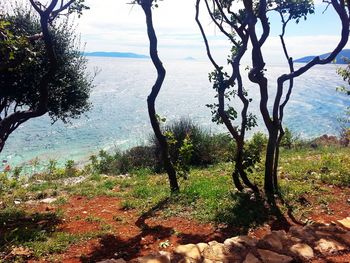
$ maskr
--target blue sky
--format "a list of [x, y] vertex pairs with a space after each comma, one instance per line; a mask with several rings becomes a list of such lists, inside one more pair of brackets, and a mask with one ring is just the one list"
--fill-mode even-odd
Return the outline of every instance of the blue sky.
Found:
[[[148, 43], [144, 15], [140, 7], [126, 4], [128, 0], [86, 0], [91, 9], [87, 11], [78, 22], [83, 41], [86, 42], [86, 51], [108, 51], [131, 52], [148, 54]], [[204, 47], [198, 28], [194, 20], [195, 11], [194, 6], [196, 0], [165, 0], [160, 3], [160, 8], [154, 10], [154, 21], [159, 41], [159, 54], [165, 58], [179, 59], [190, 56], [200, 59], [206, 59]], [[286, 37], [287, 44], [290, 48], [291, 55], [295, 58], [307, 55], [320, 54], [328, 52], [334, 47], [339, 39], [340, 23], [334, 11], [331, 7], [322, 15], [326, 5], [317, 1], [316, 6], [316, 14], [310, 15], [307, 21], [301, 21], [298, 25], [290, 23]], [[201, 17], [212, 45], [214, 54], [219, 57], [226, 58], [229, 48], [226, 38], [221, 35], [207, 16], [203, 7]], [[280, 26], [279, 17], [271, 14], [271, 36], [264, 49], [267, 60], [278, 62], [282, 51], [279, 40]]]

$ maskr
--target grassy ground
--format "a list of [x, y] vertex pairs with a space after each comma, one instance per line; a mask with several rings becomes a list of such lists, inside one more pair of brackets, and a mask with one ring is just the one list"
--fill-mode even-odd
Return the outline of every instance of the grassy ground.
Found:
[[[170, 196], [166, 176], [162, 174], [155, 174], [151, 171], [146, 169], [140, 169], [123, 177], [98, 174], [89, 169], [83, 171], [69, 170], [68, 176], [87, 176], [86, 180], [80, 183], [65, 185], [61, 179], [65, 177], [65, 173], [61, 171], [61, 176], [50, 176], [50, 173], [34, 177], [28, 180], [23, 178], [9, 179], [6, 174], [1, 174], [0, 221], [0, 258], [5, 257], [12, 251], [12, 258], [24, 259], [26, 255], [38, 257], [49, 254], [54, 255], [66, 250], [71, 244], [81, 242], [110, 233], [111, 227], [100, 218], [92, 215], [83, 219], [89, 222], [99, 224], [98, 230], [89, 233], [73, 234], [61, 231], [58, 227], [65, 218], [65, 210], [61, 208], [68, 203], [71, 196], [82, 196], [92, 199], [98, 196], [117, 197], [121, 202], [122, 207], [125, 211], [131, 210], [140, 215], [147, 213], [155, 213], [158, 218], [183, 217], [204, 222], [237, 227], [237, 234], [246, 233], [249, 229], [258, 227], [276, 216], [276, 212], [266, 208], [266, 202], [261, 198], [248, 193], [239, 193], [234, 190], [230, 175], [233, 163], [221, 163], [204, 168], [192, 168], [187, 180], [180, 179], [181, 191], [178, 195]], [[306, 220], [316, 206], [322, 206], [326, 212], [329, 204], [336, 200], [331, 187], [346, 188], [350, 186], [350, 148], [330, 147], [322, 147], [316, 149], [306, 148], [287, 150], [282, 150], [279, 172], [280, 178], [280, 190], [285, 203], [278, 206], [283, 215], [289, 209], [298, 220]], [[262, 188], [263, 176], [263, 164], [258, 162], [249, 178]], [[30, 204], [48, 197], [55, 197], [58, 199], [43, 210], [32, 210]], [[115, 221], [123, 221], [123, 217], [115, 217]]]

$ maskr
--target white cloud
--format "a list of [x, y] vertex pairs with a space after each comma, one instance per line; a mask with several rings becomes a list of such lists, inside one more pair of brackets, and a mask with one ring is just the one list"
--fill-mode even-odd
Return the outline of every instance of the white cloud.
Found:
[[[148, 42], [144, 14], [140, 6], [127, 4], [130, 0], [87, 0], [86, 3], [91, 9], [85, 12], [83, 16], [78, 20], [78, 31], [81, 33], [82, 39], [86, 44], [86, 51], [111, 51], [132, 52], [148, 54]], [[166, 0], [159, 2], [160, 7], [153, 10], [154, 25], [157, 32], [159, 43], [159, 53], [162, 57], [171, 58], [181, 58], [189, 56], [206, 59], [204, 44], [197, 25], [194, 19], [195, 13], [195, 0]], [[325, 53], [331, 51], [339, 40], [338, 36], [325, 34], [316, 36], [298, 36], [286, 37], [286, 41], [290, 51], [290, 55], [296, 58], [308, 55], [314, 55]], [[210, 20], [203, 5], [201, 12], [201, 21], [207, 33], [215, 55], [223, 61], [225, 60], [230, 49], [229, 43]], [[270, 61], [279, 61], [283, 55], [278, 36], [274, 36], [269, 38], [264, 48], [265, 57]], [[315, 4], [320, 5], [322, 0], [317, 0]]]

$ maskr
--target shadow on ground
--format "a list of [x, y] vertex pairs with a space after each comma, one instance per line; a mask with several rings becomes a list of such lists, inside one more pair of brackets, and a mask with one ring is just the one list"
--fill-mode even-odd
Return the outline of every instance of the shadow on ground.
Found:
[[7, 209], [0, 212], [0, 252], [3, 257], [8, 255], [12, 246], [20, 245], [24, 243], [39, 240], [45, 240], [49, 236], [55, 231], [56, 227], [60, 222], [60, 220], [55, 213], [50, 212], [44, 213], [34, 213], [32, 214], [26, 213], [22, 210], [14, 209]]
[[[275, 204], [269, 205], [260, 197], [252, 198], [250, 194], [235, 193], [231, 195], [232, 201], [232, 206], [226, 207], [217, 213], [216, 220], [219, 226], [215, 238], [218, 242], [222, 242], [227, 238], [239, 235], [247, 234], [250, 228], [260, 226], [266, 223], [270, 223], [272, 230], [288, 230], [290, 225], [282, 213]], [[174, 234], [174, 229], [160, 224], [155, 226], [149, 226], [145, 221], [155, 216], [157, 212], [163, 210], [169, 206], [170, 199], [166, 198], [139, 217], [135, 224], [140, 229], [140, 233], [132, 238], [127, 240], [123, 239], [119, 236], [113, 235], [106, 235], [101, 238], [100, 244], [93, 252], [88, 255], [81, 257], [82, 262], [95, 262], [99, 260], [111, 258], [121, 258], [129, 260], [140, 256], [144, 246], [143, 242], [144, 238], [150, 236], [157, 241], [168, 239]], [[180, 233], [177, 237], [180, 244], [207, 242], [214, 240], [212, 236], [202, 235], [196, 235]]]

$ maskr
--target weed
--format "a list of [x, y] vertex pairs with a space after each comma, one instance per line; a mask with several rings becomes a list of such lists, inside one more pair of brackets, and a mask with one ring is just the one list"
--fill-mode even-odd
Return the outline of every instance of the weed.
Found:
[[102, 219], [98, 217], [91, 215], [87, 216], [84, 220], [87, 222], [92, 223], [98, 223], [102, 222]]
[[121, 207], [124, 210], [131, 210], [136, 208], [137, 206], [134, 204], [136, 203], [130, 200], [124, 200], [123, 202], [122, 200]]

